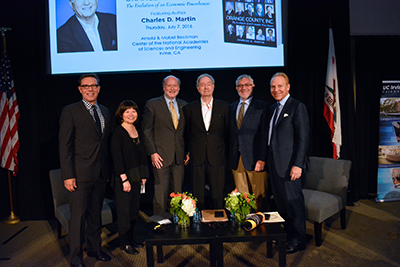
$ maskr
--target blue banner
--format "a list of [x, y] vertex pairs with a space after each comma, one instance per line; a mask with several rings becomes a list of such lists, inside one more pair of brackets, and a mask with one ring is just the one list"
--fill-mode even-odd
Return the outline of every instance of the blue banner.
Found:
[[389, 201], [396, 201], [400, 200], [400, 81], [383, 81], [382, 84], [383, 87], [380, 102], [380, 121], [379, 144], [378, 166], [377, 195], [376, 201], [380, 202]]

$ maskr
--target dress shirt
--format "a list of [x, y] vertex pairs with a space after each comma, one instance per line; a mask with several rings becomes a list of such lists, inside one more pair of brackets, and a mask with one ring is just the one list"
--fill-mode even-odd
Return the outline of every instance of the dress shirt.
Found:
[[277, 112], [278, 112], [276, 116], [273, 114], [272, 118], [276, 117], [275, 118], [275, 122], [273, 122], [273, 119], [271, 119], [269, 126], [269, 134], [268, 145], [270, 145], [270, 141], [272, 133], [272, 126], [278, 119], [285, 104], [290, 96], [290, 94], [288, 94], [285, 98], [280, 101], [279, 102], [280, 106], [279, 109], [274, 111], [274, 113]]
[[175, 109], [175, 112], [176, 110], [178, 121], [180, 118], [180, 116], [178, 104], [176, 98], [175, 98], [172, 100], [168, 99], [164, 94], [164, 97], [169, 111], [171, 114], [170, 106], [169, 104], [171, 100], [172, 102], [172, 104]]
[[96, 103], [94, 105], [90, 103], [84, 99], [82, 99], [82, 101], [84, 104], [84, 105], [89, 112], [93, 118], [94, 121], [96, 122], [93, 111], [92, 106], [94, 106], [96, 110], [100, 120], [101, 126], [101, 130], [103, 133], [105, 126], [105, 120], [100, 108], [96, 101]]
[[100, 36], [98, 29], [99, 20], [96, 14], [94, 16], [94, 20], [93, 24], [88, 24], [83, 21], [77, 16], [76, 16], [78, 20], [82, 26], [95, 52], [99, 51], [103, 51], [103, 47], [102, 46]]
[[210, 125], [212, 112], [213, 100], [213, 98], [212, 98], [209, 104], [207, 104], [201, 100], [202, 114], [203, 120], [205, 127], [206, 130], [208, 131]]
[[245, 103], [243, 117], [244, 118], [248, 108], [251, 102], [253, 97], [251, 97], [246, 100], [247, 101], [242, 101], [240, 98], [240, 100], [237, 107], [236, 112], [236, 121], [237, 121], [240, 109], [243, 102]]

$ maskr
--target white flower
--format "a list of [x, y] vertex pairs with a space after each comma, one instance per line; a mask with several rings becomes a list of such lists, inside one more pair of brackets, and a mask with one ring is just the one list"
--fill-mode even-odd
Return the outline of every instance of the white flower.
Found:
[[238, 192], [233, 192], [229, 195], [234, 196], [238, 196], [242, 193]]
[[191, 198], [187, 198], [182, 200], [182, 210], [185, 211], [188, 216], [191, 217], [194, 215], [195, 211], [195, 207], [193, 206], [193, 202]]

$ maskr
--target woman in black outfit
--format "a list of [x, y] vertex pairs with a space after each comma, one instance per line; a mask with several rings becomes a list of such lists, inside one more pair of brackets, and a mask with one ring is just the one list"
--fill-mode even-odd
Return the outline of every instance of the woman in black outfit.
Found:
[[111, 151], [115, 169], [116, 176], [114, 178], [113, 187], [116, 194], [116, 199], [118, 223], [118, 229], [120, 240], [120, 248], [129, 254], [139, 254], [135, 247], [144, 246], [140, 243], [135, 243], [133, 236], [133, 231], [138, 215], [140, 204], [140, 189], [142, 184], [144, 185], [148, 176], [147, 158], [143, 140], [144, 136], [140, 130], [135, 127], [139, 117], [139, 112], [138, 107], [134, 101], [130, 100], [124, 100], [119, 106], [116, 112], [115, 117], [116, 121], [119, 126], [114, 130], [111, 141]]

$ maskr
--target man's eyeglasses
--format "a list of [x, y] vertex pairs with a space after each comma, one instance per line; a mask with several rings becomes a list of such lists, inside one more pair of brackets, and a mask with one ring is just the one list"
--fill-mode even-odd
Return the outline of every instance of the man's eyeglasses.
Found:
[[80, 85], [80, 87], [84, 88], [82, 89], [87, 89], [92, 88], [93, 89], [97, 89], [99, 85], [97, 84], [93, 84], [89, 85], [85, 84], [86, 85]]
[[249, 87], [253, 85], [254, 84], [247, 83], [245, 84], [241, 84], [237, 85], [238, 88]]

